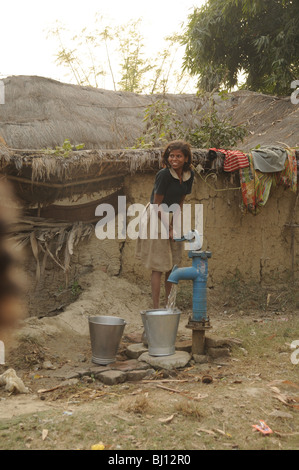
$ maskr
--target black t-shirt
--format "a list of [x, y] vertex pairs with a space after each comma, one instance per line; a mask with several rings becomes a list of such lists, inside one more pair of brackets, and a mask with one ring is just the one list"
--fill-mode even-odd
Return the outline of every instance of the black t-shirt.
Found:
[[162, 203], [167, 205], [168, 207], [173, 204], [180, 204], [182, 197], [186, 195], [191, 193], [194, 177], [194, 173], [192, 170], [183, 173], [182, 183], [174, 170], [168, 168], [164, 168], [157, 173], [153, 189], [150, 200], [153, 205], [154, 201], [154, 194], [164, 195]]

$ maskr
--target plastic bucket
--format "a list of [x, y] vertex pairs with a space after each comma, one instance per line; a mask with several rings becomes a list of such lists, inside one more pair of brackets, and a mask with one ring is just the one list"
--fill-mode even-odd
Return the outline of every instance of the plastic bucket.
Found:
[[140, 311], [148, 344], [148, 351], [150, 356], [165, 356], [175, 354], [175, 344], [181, 312], [178, 310], [157, 309], [151, 310]]
[[96, 316], [92, 317], [89, 317], [89, 327], [92, 355], [92, 361], [95, 363], [105, 365], [115, 361], [116, 360], [116, 356], [123, 333], [126, 323], [124, 319], [111, 316]]

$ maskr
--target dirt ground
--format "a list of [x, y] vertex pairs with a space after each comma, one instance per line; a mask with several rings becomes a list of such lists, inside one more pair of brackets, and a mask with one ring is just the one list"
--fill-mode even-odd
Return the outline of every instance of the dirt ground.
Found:
[[[229, 338], [233, 341], [228, 355], [216, 358], [207, 356], [207, 362], [197, 363], [192, 357], [186, 367], [168, 370], [159, 368], [147, 378], [108, 385], [96, 379], [95, 373], [73, 375], [74, 371], [90, 369], [92, 365], [90, 339], [87, 327], [87, 316], [92, 313], [92, 306], [126, 319], [127, 323], [117, 357], [117, 364], [130, 361], [126, 353], [128, 345], [140, 342], [143, 328], [139, 312], [150, 304], [150, 287], [134, 285], [120, 276], [111, 277], [104, 273], [90, 274], [84, 286], [88, 286], [64, 312], [54, 317], [37, 319], [32, 317], [24, 321], [21, 329], [11, 335], [6, 348], [5, 365], [0, 366], [0, 374], [12, 367], [29, 392], [16, 395], [0, 387], [0, 448], [9, 450], [26, 449], [57, 450], [89, 450], [95, 445], [110, 451], [125, 450], [187, 450], [237, 449], [241, 450], [266, 449], [299, 449], [299, 382], [296, 350], [291, 348], [292, 342], [299, 339], [299, 313], [284, 302], [279, 308], [268, 302], [268, 309], [242, 304], [236, 295], [236, 302], [228, 302], [223, 291], [208, 293], [208, 307], [212, 328], [206, 333], [207, 337], [218, 339]], [[177, 305], [182, 311], [176, 345], [191, 345], [191, 331], [186, 326], [190, 312], [190, 292], [185, 286], [177, 294]], [[254, 428], [263, 419], [273, 432], [265, 436]], [[102, 294], [92, 288], [95, 282], [100, 285]]]

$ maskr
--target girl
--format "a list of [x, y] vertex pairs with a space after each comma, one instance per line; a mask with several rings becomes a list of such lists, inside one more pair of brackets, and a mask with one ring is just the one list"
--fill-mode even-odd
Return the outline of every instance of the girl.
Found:
[[[192, 186], [194, 177], [194, 173], [191, 169], [192, 154], [190, 145], [183, 141], [173, 141], [168, 144], [162, 155], [162, 161], [164, 168], [157, 173], [149, 204], [147, 206], [141, 221], [141, 227], [147, 226], [146, 237], [142, 236], [142, 229], [137, 240], [136, 255], [144, 264], [146, 268], [151, 269], [151, 283], [153, 306], [154, 309], [158, 309], [160, 301], [160, 290], [162, 273], [165, 273], [165, 282], [166, 304], [171, 288], [171, 283], [167, 282], [168, 277], [174, 265], [180, 263], [182, 255], [183, 244], [174, 242], [175, 235], [174, 230], [176, 218], [181, 216], [181, 209], [186, 195], [191, 193]], [[158, 232], [158, 237], [153, 237], [153, 232], [150, 226], [155, 218], [155, 214], [159, 216], [160, 226]], [[162, 235], [168, 233], [168, 238]]]

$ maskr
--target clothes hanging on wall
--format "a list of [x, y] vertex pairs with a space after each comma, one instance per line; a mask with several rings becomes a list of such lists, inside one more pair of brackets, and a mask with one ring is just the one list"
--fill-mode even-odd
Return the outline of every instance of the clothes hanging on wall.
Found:
[[239, 169], [245, 168], [249, 166], [248, 157], [242, 152], [238, 150], [228, 150], [212, 148], [211, 147], [210, 151], [219, 152], [224, 154], [225, 156], [223, 167], [223, 170], [227, 172], [232, 172]]
[[249, 212], [255, 215], [259, 213], [261, 207], [265, 205], [270, 195], [271, 188], [282, 185], [295, 193], [297, 190], [297, 163], [295, 150], [287, 149], [286, 152], [286, 157], [283, 170], [279, 172], [269, 172], [263, 173], [259, 170], [255, 170], [253, 160], [252, 154], [248, 154], [249, 166], [239, 170], [242, 195], [243, 209], [245, 212]]
[[280, 147], [274, 146], [268, 147], [264, 146], [257, 149], [253, 149], [251, 153], [252, 153], [252, 157], [253, 161], [254, 169], [266, 173], [279, 172], [284, 170], [285, 163], [287, 156], [287, 151]]

